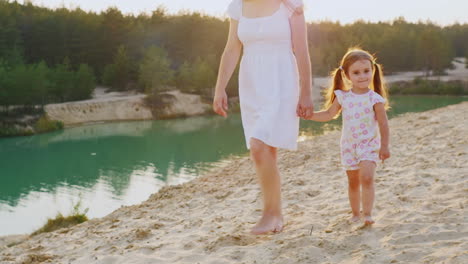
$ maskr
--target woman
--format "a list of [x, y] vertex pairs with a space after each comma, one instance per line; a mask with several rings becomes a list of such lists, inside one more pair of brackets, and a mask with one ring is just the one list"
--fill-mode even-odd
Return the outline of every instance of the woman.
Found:
[[281, 204], [281, 189], [279, 172], [277, 166], [277, 148], [296, 149], [299, 130], [299, 117], [310, 118], [313, 113], [311, 93], [311, 69], [307, 41], [307, 33], [302, 0], [232, 0], [228, 10], [230, 21], [229, 37], [221, 59], [213, 104], [215, 113], [227, 117], [228, 102], [225, 90], [238, 62], [242, 48], [243, 52], [239, 76], [239, 91], [242, 122], [247, 146], [253, 160], [262, 190], [264, 206], [262, 217], [252, 229], [253, 234], [262, 234], [273, 232], [280, 232], [283, 228], [283, 220]]

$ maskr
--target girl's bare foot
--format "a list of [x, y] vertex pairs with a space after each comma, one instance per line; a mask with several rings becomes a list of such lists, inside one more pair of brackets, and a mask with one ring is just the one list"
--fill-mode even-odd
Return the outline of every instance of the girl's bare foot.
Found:
[[355, 223], [359, 222], [360, 220], [360, 216], [359, 215], [357, 216], [352, 216], [354, 217], [350, 218], [350, 222]]
[[371, 225], [375, 223], [375, 222], [372, 218], [371, 216], [365, 216], [364, 219], [364, 224], [367, 225]]
[[264, 214], [258, 223], [252, 228], [251, 233], [255, 235], [259, 235], [264, 234], [271, 232], [281, 232], [283, 229], [283, 218], [280, 214], [279, 216], [267, 215]]

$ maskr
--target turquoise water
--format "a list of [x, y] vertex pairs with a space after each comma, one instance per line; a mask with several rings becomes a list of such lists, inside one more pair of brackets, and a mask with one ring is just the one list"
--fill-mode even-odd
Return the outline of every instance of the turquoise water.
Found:
[[[66, 214], [70, 213], [74, 204], [81, 200], [82, 209], [89, 208], [88, 216], [92, 218], [104, 216], [123, 205], [135, 204], [145, 200], [164, 186], [186, 182], [193, 179], [232, 156], [246, 155], [247, 150], [245, 146], [239, 113], [233, 114], [228, 119], [212, 116], [172, 120], [99, 124], [68, 129], [56, 132], [28, 137], [8, 138], [0, 138], [0, 166], [1, 170], [0, 201], [0, 235], [28, 233], [42, 226], [48, 218], [53, 217], [59, 212]], [[468, 100], [461, 97], [405, 97], [393, 97], [392, 109], [389, 113], [390, 117], [403, 113], [423, 111]], [[340, 128], [340, 119], [329, 123], [301, 122], [301, 136], [310, 137], [332, 130]]]

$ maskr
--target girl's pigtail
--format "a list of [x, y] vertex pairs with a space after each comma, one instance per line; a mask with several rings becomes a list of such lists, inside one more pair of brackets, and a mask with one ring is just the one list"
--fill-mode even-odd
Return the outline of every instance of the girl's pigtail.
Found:
[[380, 95], [386, 100], [385, 105], [385, 109], [389, 109], [388, 96], [387, 90], [386, 86], [384, 82], [382, 66], [379, 64], [374, 62], [375, 70], [373, 81], [373, 85], [374, 91]]
[[326, 101], [324, 107], [325, 110], [329, 108], [333, 103], [336, 97], [334, 91], [339, 90], [343, 90], [344, 84], [342, 75], [344, 74], [343, 69], [341, 65], [340, 67], [334, 70], [331, 75], [333, 80], [332, 86], [327, 90], [326, 99]]

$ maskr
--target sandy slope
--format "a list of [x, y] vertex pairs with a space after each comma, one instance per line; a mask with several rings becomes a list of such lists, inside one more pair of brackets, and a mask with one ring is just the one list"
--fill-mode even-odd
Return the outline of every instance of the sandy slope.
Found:
[[202, 102], [200, 95], [184, 94], [178, 91], [171, 91], [166, 93], [173, 96], [173, 100], [168, 109], [162, 110], [159, 116], [155, 117], [149, 107], [144, 102], [146, 95], [133, 92], [115, 92], [105, 93], [103, 88], [96, 88], [92, 99], [88, 100], [55, 104], [50, 104], [45, 106], [45, 111], [51, 119], [61, 121], [67, 126], [73, 126], [90, 123], [113, 121], [150, 120], [155, 118], [160, 119], [184, 116], [194, 116], [204, 114], [211, 106]]
[[372, 228], [364, 228], [359, 224], [350, 225], [347, 221], [350, 215], [346, 190], [346, 178], [339, 164], [338, 130], [301, 143], [297, 152], [280, 151], [280, 168], [283, 178], [284, 210], [287, 226], [281, 234], [256, 237], [247, 232], [260, 216], [261, 202], [252, 164], [247, 157], [237, 159], [203, 177], [180, 186], [166, 187], [142, 204], [119, 209], [106, 217], [92, 220], [79, 226], [31, 238], [13, 247], [0, 249], [0, 263], [38, 263], [37, 260], [53, 263], [468, 263], [468, 121], [468, 102], [417, 114], [405, 114], [390, 121], [393, 157], [378, 169], [376, 180], [376, 203], [374, 215], [377, 222]]

